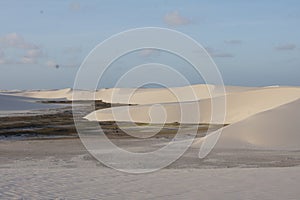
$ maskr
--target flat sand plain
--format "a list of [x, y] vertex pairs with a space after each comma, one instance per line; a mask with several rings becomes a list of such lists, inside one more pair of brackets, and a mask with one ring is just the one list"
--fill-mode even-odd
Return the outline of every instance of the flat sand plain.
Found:
[[299, 187], [300, 177], [300, 151], [256, 151], [252, 150], [216, 149], [204, 159], [197, 158], [199, 149], [191, 148], [178, 160], [166, 168], [152, 173], [138, 175], [119, 172], [106, 167], [89, 155], [79, 139], [74, 138], [70, 139], [49, 139], [9, 141], [0, 141], [0, 172], [1, 176], [0, 187], [0, 199], [77, 199], [81, 198], [92, 199], [209, 199], [299, 199], [300, 195]]

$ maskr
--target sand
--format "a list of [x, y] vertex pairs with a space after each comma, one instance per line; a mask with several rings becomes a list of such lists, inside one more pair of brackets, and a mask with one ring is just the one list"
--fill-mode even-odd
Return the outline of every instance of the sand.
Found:
[[249, 169], [224, 169], [202, 170], [195, 169], [191, 170], [163, 170], [156, 173], [141, 175], [131, 175], [119, 173], [108, 169], [95, 169], [90, 170], [82, 169], [29, 169], [19, 170], [1, 169], [0, 197], [7, 199], [113, 199], [226, 199], [230, 200], [247, 199], [280, 200], [284, 199], [295, 200], [299, 199], [300, 194], [298, 186], [300, 179], [300, 168]]
[[[224, 121], [212, 121], [210, 108], [211, 104], [211, 100], [207, 99], [191, 102], [160, 104], [159, 106], [147, 105], [128, 106], [109, 108], [95, 111], [84, 117], [91, 121], [112, 121], [148, 123], [163, 123], [161, 122], [172, 123], [177, 122], [187, 124], [229, 124], [229, 126], [224, 127], [220, 136], [219, 132], [208, 135], [204, 138], [197, 139], [193, 145], [198, 148], [210, 149], [206, 145], [215, 137], [220, 137], [215, 148], [256, 149], [283, 150], [300, 150], [300, 126], [298, 122], [300, 117], [300, 87], [266, 87], [259, 89], [251, 90], [233, 93], [226, 95], [226, 116]], [[200, 118], [195, 115], [196, 108], [200, 109]], [[187, 113], [187, 117], [183, 120], [181, 118], [183, 112]], [[224, 97], [214, 97], [217, 99]]]
[[[192, 149], [181, 158], [168, 168], [152, 173], [138, 175], [123, 173], [105, 167], [91, 157], [82, 145], [79, 139], [0, 141], [0, 172], [1, 176], [0, 187], [0, 199], [7, 199], [135, 199], [234, 199], [263, 199], [267, 200], [286, 199], [298, 199], [300, 195], [299, 187], [300, 177], [300, 168], [296, 166], [300, 164], [300, 153], [284, 151], [240, 151], [232, 150], [216, 151], [212, 153], [205, 159], [198, 159], [196, 149]], [[130, 146], [134, 146], [135, 142], [133, 140]]]
[[[300, 116], [300, 99], [292, 102], [267, 111], [259, 113], [246, 119], [240, 121], [232, 124], [222, 129], [222, 133], [215, 147], [216, 148], [256, 149], [289, 150], [300, 150], [300, 126], [299, 122]], [[195, 143], [202, 143], [204, 139], [202, 138]], [[206, 138], [213, 137], [214, 133], [210, 135]]]
[[[5, 94], [42, 99], [56, 99], [79, 100], [100, 100], [107, 103], [122, 104], [146, 104], [163, 103], [183, 101], [191, 101], [205, 99], [213, 97], [225, 95], [223, 90], [221, 86], [208, 85], [204, 84], [197, 84], [197, 85], [169, 88], [140, 88], [136, 89], [132, 88], [115, 88], [99, 89], [94, 92], [82, 90], [73, 90], [69, 88], [64, 89], [52, 90], [43, 90], [21, 91], [16, 91], [12, 92], [6, 91], [1, 91]], [[234, 93], [258, 89], [255, 87], [225, 86], [226, 93]]]
[[72, 93], [72, 89], [68, 88], [64, 88], [66, 89], [48, 90], [34, 90], [24, 91], [6, 92], [4, 93], [16, 96], [21, 96], [34, 98], [49, 99], [67, 98], [67, 96], [68, 96]]
[[[198, 101], [178, 103], [174, 103], [160, 104], [159, 106], [147, 105], [127, 106], [104, 109], [96, 111], [86, 116], [86, 119], [93, 121], [130, 121], [142, 123], [161, 123], [163, 119], [167, 123], [172, 123], [176, 122], [183, 123], [195, 123], [228, 124], [232, 124], [247, 118], [258, 113], [269, 110], [284, 104], [291, 102], [300, 98], [300, 88], [294, 87], [270, 87], [261, 89], [239, 92], [226, 95], [226, 100], [223, 96], [210, 99], [206, 99]], [[211, 119], [212, 116], [211, 105], [218, 106], [221, 111], [216, 112], [216, 118]], [[223, 122], [222, 117], [222, 110], [227, 113]], [[186, 113], [184, 119], [182, 119], [182, 113]], [[200, 117], [197, 116], [198, 110], [200, 111]], [[146, 95], [144, 99], [148, 99]]]
[[[227, 86], [226, 105], [227, 115], [224, 122], [230, 124], [225, 127], [214, 149], [203, 159], [198, 159], [199, 149], [203, 143], [216, 135], [210, 131], [206, 137], [196, 138], [192, 146], [177, 160], [166, 168], [153, 173], [141, 174], [134, 174], [122, 173], [106, 167], [90, 155], [78, 138], [60, 138], [9, 140], [0, 140], [0, 199], [273, 199], [299, 199], [300, 165], [300, 126], [298, 122], [300, 115], [300, 87], [278, 87], [248, 88]], [[162, 116], [161, 108], [166, 111], [166, 123], [180, 122], [180, 114], [179, 105], [171, 94], [162, 89], [141, 89], [136, 95], [131, 98], [130, 102], [138, 105], [109, 108], [99, 110], [86, 116], [88, 120], [105, 121], [116, 120], [149, 123]], [[17, 106], [21, 109], [35, 109], [41, 99], [71, 99], [72, 90], [65, 90], [14, 92], [3, 91], [0, 97], [1, 105], [9, 111]], [[185, 127], [190, 123], [209, 123], [211, 114], [210, 107], [211, 98], [207, 89], [200, 89], [197, 95], [197, 101], [187, 102], [192, 96], [186, 95], [184, 88], [176, 88], [180, 93], [187, 97], [182, 103], [186, 113], [193, 115], [194, 108], [199, 108], [201, 112], [200, 118], [186, 118]], [[110, 141], [125, 149], [134, 152], [146, 152], [164, 146], [172, 137], [164, 135], [158, 137], [144, 138], [119, 137], [115, 135]], [[132, 89], [105, 89], [97, 91], [98, 98], [108, 102], [123, 102]], [[216, 86], [210, 86], [215, 91], [213, 101], [224, 98]], [[117, 101], [111, 98], [111, 94], [124, 95]], [[87, 91], [80, 92], [90, 98], [91, 93]], [[161, 107], [152, 105], [148, 103], [161, 103]], [[116, 112], [117, 118], [112, 117], [112, 111]], [[107, 123], [106, 128], [111, 129], [112, 125]], [[130, 119], [127, 112], [132, 115]]]

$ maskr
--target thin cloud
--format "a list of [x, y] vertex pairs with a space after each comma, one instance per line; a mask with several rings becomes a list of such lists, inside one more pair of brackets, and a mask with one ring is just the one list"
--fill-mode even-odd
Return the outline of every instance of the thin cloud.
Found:
[[26, 51], [26, 56], [28, 57], [37, 58], [43, 56], [43, 53], [41, 49], [37, 48], [38, 49], [30, 49]]
[[37, 59], [33, 57], [32, 57], [25, 56], [20, 59], [22, 60], [17, 63], [19, 64], [36, 64], [37, 63]]
[[0, 49], [0, 58], [6, 57], [5, 56], [4, 52]]
[[190, 24], [192, 22], [189, 19], [181, 15], [180, 14], [178, 11], [172, 11], [174, 12], [167, 13], [164, 17], [163, 19], [166, 24], [170, 26], [177, 26]]
[[[0, 56], [0, 64], [37, 64], [40, 58], [44, 57], [42, 49], [38, 46], [37, 45], [27, 41], [20, 35], [16, 33], [10, 33], [0, 37], [0, 46], [2, 50], [1, 49]], [[23, 56], [20, 57], [20, 52], [23, 52]], [[8, 57], [7, 59], [5, 53], [8, 52]]]
[[282, 51], [287, 51], [296, 49], [296, 45], [294, 44], [284, 44], [282, 45], [277, 46], [276, 45], [275, 50]]
[[45, 65], [49, 67], [54, 67], [58, 64], [56, 62], [52, 60], [47, 60], [49, 61], [46, 61]]
[[208, 52], [211, 57], [216, 57], [225, 58], [229, 58], [234, 57], [234, 55], [230, 53], [224, 52], [222, 52], [219, 50], [214, 49], [210, 47], [205, 47], [206, 51]]
[[0, 65], [3, 64], [10, 64], [11, 62], [11, 61], [7, 59], [4, 52], [0, 49]]
[[243, 41], [234, 39], [232, 40], [225, 40], [224, 43], [231, 45], [235, 45], [242, 44], [242, 42]]
[[37, 48], [37, 46], [24, 40], [24, 38], [20, 35], [16, 33], [10, 33], [1, 37], [0, 38], [0, 47], [5, 48], [10, 48], [27, 49], [32, 49]]
[[155, 49], [143, 49], [139, 51], [139, 55], [142, 57], [148, 57], [156, 55], [159, 55], [160, 51]]
[[4, 52], [0, 49], [0, 64], [6, 64], [5, 56]]
[[40, 57], [41, 58], [43, 55], [42, 50], [40, 49], [30, 49], [28, 50], [27, 50], [25, 55], [22, 57], [20, 62], [17, 63], [21, 64], [37, 64]]
[[79, 2], [71, 2], [69, 6], [69, 9], [72, 11], [79, 11], [81, 8], [81, 6]]

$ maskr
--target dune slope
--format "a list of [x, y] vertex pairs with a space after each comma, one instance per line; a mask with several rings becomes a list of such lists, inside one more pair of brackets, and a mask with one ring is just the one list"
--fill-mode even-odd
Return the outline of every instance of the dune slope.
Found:
[[[230, 125], [226, 127], [224, 127], [215, 148], [252, 149], [261, 149], [284, 150], [300, 150], [300, 125], [299, 121], [300, 117], [300, 99], [292, 102], [264, 112], [257, 114], [246, 119]], [[199, 139], [194, 145], [198, 146], [198, 144], [203, 142], [203, 139]], [[213, 137], [215, 133], [210, 134], [212, 135], [205, 136], [209, 139], [209, 137]]]
[[[127, 106], [121, 107], [116, 107], [95, 111], [85, 117], [87, 120], [94, 121], [130, 121], [144, 123], [159, 123], [163, 121], [167, 123], [179, 122], [182, 123], [203, 123], [226, 124], [231, 124], [242, 120], [248, 117], [264, 111], [269, 110], [284, 104], [297, 100], [300, 96], [300, 88], [290, 87], [275, 87], [273, 88], [263, 88], [259, 90], [251, 90], [243, 92], [228, 94], [226, 97], [226, 103], [224, 104], [223, 97], [216, 97], [211, 101], [210, 99], [206, 99], [198, 101], [178, 103], [163, 103], [158, 106], [148, 105]], [[211, 120], [212, 113], [211, 110], [212, 102], [218, 102], [218, 104], [213, 104], [215, 109], [215, 118]], [[222, 108], [226, 108], [226, 117], [224, 121], [222, 120], [224, 113]], [[220, 109], [221, 113], [216, 110], [217, 105]], [[200, 116], [196, 115], [198, 110], [200, 111]], [[184, 114], [184, 119], [181, 118]]]

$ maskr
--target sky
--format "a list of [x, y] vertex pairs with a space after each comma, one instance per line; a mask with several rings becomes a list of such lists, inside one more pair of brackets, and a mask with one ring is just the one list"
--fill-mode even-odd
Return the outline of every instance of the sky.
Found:
[[[177, 30], [191, 37], [203, 46], [209, 52], [220, 71], [226, 85], [258, 86], [281, 85], [295, 85], [300, 86], [300, 0], [255, 0], [251, 1], [241, 0], [213, 0], [209, 1], [193, 0], [182, 1], [178, 0], [153, 0], [149, 1], [133, 0], [122, 1], [110, 0], [95, 1], [97, 0], [68, 1], [52, 0], [47, 1], [29, 0], [25, 1], [9, 0], [2, 0], [0, 4], [0, 90], [9, 89], [52, 89], [72, 87], [78, 69], [85, 58], [96, 45], [113, 35], [129, 29], [144, 27], [159, 27]], [[144, 51], [130, 56], [116, 63], [110, 75], [121, 73], [123, 65], [129, 66], [139, 60], [143, 63], [148, 62], [158, 62], [164, 59], [169, 60], [168, 64], [186, 73], [192, 83], [201, 83], [201, 78], [195, 76], [186, 63], [176, 61], [172, 56], [159, 52], [155, 53]], [[113, 77], [103, 84], [107, 87], [113, 86]]]

